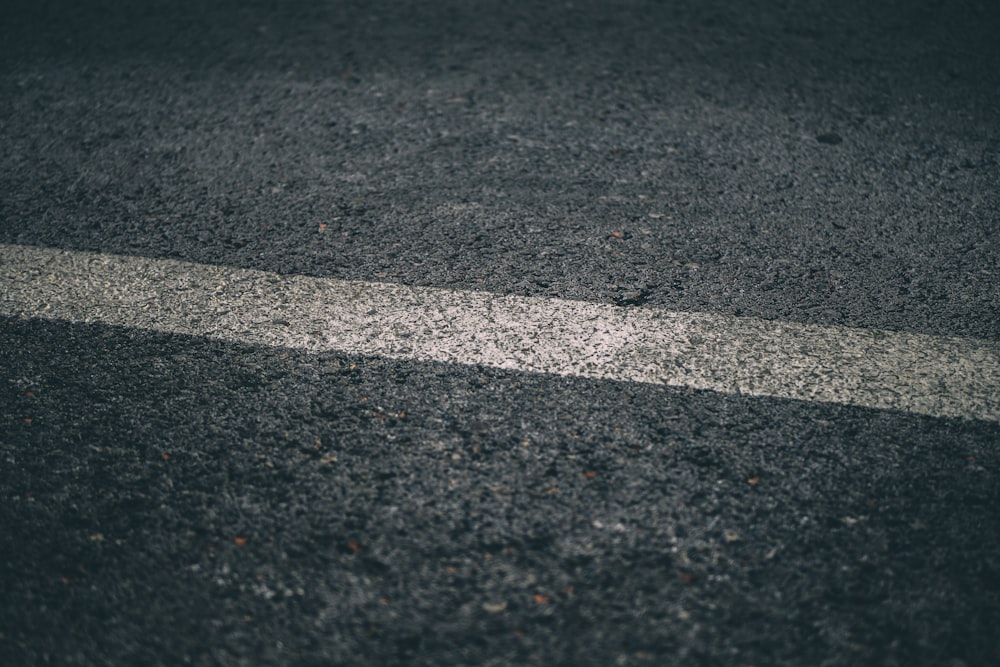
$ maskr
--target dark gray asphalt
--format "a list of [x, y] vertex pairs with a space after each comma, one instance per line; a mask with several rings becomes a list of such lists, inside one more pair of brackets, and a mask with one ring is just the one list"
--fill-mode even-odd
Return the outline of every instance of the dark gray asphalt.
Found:
[[[234, 346], [193, 338], [3, 317], [0, 331], [0, 663], [14, 665], [642, 664], [985, 665], [1000, 663], [1000, 424], [459, 367]], [[563, 2], [7, 2], [0, 5], [0, 242], [95, 250], [316, 275], [577, 299], [1000, 340], [1000, 11], [994, 3]]]
[[607, 301], [642, 292], [650, 304], [806, 321], [1000, 338], [998, 261], [1000, 54], [996, 5], [970, 3], [858, 2], [804, 4], [704, 2], [665, 3], [343, 2], [116, 2], [50, 3], [14, 2], [3, 28], [1, 241], [173, 257], [282, 271]]

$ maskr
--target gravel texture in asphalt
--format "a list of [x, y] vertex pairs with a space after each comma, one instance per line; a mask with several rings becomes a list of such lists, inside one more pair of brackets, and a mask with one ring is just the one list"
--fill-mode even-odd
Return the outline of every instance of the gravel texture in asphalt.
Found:
[[[522, 665], [1000, 665], [1000, 423], [438, 363], [269, 347], [101, 324], [34, 319], [0, 312], [0, 662], [6, 665]], [[1000, 8], [989, 2], [587, 1], [533, 3], [515, 1], [7, 0], [0, 8], [0, 243], [122, 254], [303, 275], [729, 315], [1000, 342]]]

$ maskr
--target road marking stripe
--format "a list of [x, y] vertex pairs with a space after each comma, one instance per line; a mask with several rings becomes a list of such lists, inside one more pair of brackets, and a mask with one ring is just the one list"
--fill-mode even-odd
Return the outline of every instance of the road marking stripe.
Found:
[[166, 260], [0, 244], [0, 314], [102, 324], [200, 336], [234, 342], [405, 359], [487, 366], [520, 371], [657, 384], [727, 393], [826, 402], [931, 415], [1000, 421], [1000, 343], [982, 340], [787, 322], [649, 308], [629, 308], [564, 300], [275, 274], [261, 271]]

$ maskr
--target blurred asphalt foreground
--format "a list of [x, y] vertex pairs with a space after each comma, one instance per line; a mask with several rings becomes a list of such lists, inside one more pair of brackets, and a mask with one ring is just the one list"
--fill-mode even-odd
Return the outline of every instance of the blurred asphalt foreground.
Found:
[[[1000, 426], [996, 422], [439, 364], [261, 347], [119, 326], [32, 319], [0, 312], [0, 663], [7, 665], [663, 665], [1000, 665]], [[971, 338], [1000, 344], [1000, 11], [996, 2], [607, 2], [5, 1], [0, 4], [0, 243], [162, 258], [307, 275]]]

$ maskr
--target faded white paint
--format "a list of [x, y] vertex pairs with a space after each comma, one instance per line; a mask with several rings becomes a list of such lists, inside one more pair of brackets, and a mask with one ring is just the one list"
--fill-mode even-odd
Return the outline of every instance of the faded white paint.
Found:
[[268, 272], [175, 261], [0, 244], [0, 314], [88, 322], [192, 335], [242, 343], [494, 367], [521, 371], [658, 384], [756, 396], [827, 402], [932, 415], [1000, 421], [1000, 344], [982, 340], [797, 323], [649, 308], [630, 308], [563, 300], [274, 274]]

